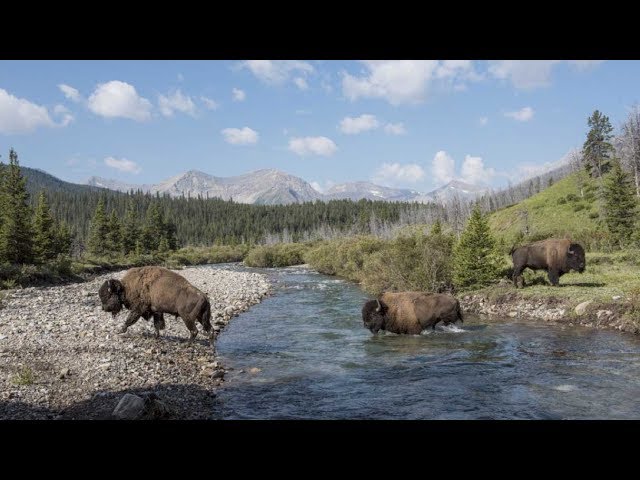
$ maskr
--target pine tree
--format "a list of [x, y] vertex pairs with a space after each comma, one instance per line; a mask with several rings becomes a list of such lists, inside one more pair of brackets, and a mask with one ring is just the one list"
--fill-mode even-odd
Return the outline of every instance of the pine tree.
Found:
[[100, 197], [91, 223], [88, 244], [88, 250], [91, 255], [102, 256], [108, 253], [108, 239], [109, 227], [105, 211], [104, 197]]
[[136, 249], [136, 245], [138, 241], [140, 234], [139, 220], [133, 199], [130, 199], [128, 203], [123, 224], [123, 237], [122, 241], [123, 245], [124, 254], [134, 253]]
[[33, 248], [35, 261], [39, 263], [43, 263], [56, 257], [56, 230], [55, 226], [44, 191], [40, 192], [33, 222], [34, 237], [34, 243]]
[[166, 237], [162, 237], [159, 243], [158, 247], [157, 252], [162, 255], [167, 254], [170, 250], [168, 241]]
[[496, 251], [496, 243], [490, 232], [488, 223], [476, 204], [461, 237], [454, 249], [453, 280], [456, 287], [462, 289], [482, 287], [488, 285], [498, 277], [501, 266], [500, 258]]
[[69, 255], [70, 253], [72, 242], [72, 236], [71, 232], [65, 222], [60, 222], [57, 226], [55, 234], [55, 250], [56, 254]]
[[111, 253], [118, 254], [122, 253], [123, 247], [123, 242], [122, 225], [121, 225], [116, 212], [114, 208], [111, 213], [108, 223], [108, 227], [107, 248]]
[[26, 189], [26, 180], [21, 173], [16, 152], [11, 148], [9, 164], [4, 173], [2, 208], [0, 215], [2, 219], [0, 231], [0, 258], [11, 263], [17, 264], [32, 263], [33, 259], [32, 224], [31, 225], [32, 215], [28, 203], [29, 195]]
[[430, 233], [432, 234], [430, 235], [440, 235], [443, 233], [442, 230], [442, 225], [440, 221], [440, 219], [437, 219], [435, 223], [433, 225]]
[[143, 231], [142, 238], [142, 245], [146, 252], [153, 252], [157, 250], [161, 239], [165, 236], [163, 219], [157, 202], [153, 202], [148, 206], [146, 221]]
[[637, 219], [637, 205], [633, 182], [622, 168], [618, 159], [614, 158], [612, 162], [612, 168], [605, 180], [603, 191], [605, 222], [615, 241], [619, 243], [621, 247], [630, 241], [634, 230], [634, 226]]
[[588, 125], [590, 129], [583, 147], [583, 159], [586, 169], [592, 177], [602, 177], [610, 168], [610, 160], [614, 149], [611, 143], [613, 127], [611, 125], [608, 117], [597, 110], [588, 118]]
[[[4, 164], [0, 158], [0, 229], [1, 231], [4, 219], [5, 206], [4, 208], [5, 202], [5, 190], [4, 185], [6, 168]], [[0, 256], [0, 261], [2, 261], [2, 257]], [[0, 254], [1, 255], [1, 251]]]

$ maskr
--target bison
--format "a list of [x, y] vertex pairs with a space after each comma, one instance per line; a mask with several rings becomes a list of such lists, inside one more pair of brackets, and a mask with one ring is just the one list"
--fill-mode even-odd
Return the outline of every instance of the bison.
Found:
[[513, 264], [513, 281], [516, 288], [525, 286], [522, 276], [523, 270], [528, 267], [533, 270], [547, 270], [550, 283], [554, 286], [558, 286], [560, 276], [573, 270], [583, 273], [585, 269], [585, 253], [582, 246], [567, 239], [549, 239], [516, 248], [512, 248], [511, 253]]
[[443, 321], [447, 325], [458, 320], [463, 321], [463, 317], [458, 300], [450, 295], [436, 293], [412, 292], [401, 292], [395, 293], [387, 292], [375, 300], [366, 301], [362, 309], [363, 325], [375, 334], [380, 330], [401, 334], [419, 334], [430, 326], [433, 330], [438, 322]]
[[170, 270], [160, 267], [149, 266], [130, 269], [121, 280], [111, 279], [104, 282], [98, 291], [104, 311], [111, 312], [114, 317], [121, 311], [123, 306], [131, 311], [119, 333], [123, 333], [141, 317], [147, 320], [153, 317], [157, 338], [160, 330], [164, 328], [164, 313], [180, 316], [191, 333], [189, 343], [197, 336], [198, 330], [195, 321], [199, 322], [212, 340], [211, 310], [210, 303], [206, 295], [188, 282], [185, 278]]

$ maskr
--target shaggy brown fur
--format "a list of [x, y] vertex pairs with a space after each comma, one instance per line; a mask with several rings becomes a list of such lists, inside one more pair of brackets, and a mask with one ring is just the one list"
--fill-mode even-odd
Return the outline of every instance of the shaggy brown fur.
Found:
[[549, 280], [553, 286], [559, 286], [559, 277], [573, 269], [581, 273], [585, 270], [585, 253], [582, 246], [567, 239], [548, 239], [517, 248], [513, 248], [511, 252], [513, 263], [513, 283], [517, 287], [525, 285], [521, 274], [526, 267], [535, 270], [547, 270]]
[[458, 300], [450, 295], [434, 293], [416, 292], [386, 292], [376, 300], [366, 302], [362, 310], [363, 322], [365, 327], [376, 333], [381, 330], [402, 334], [417, 334], [430, 327], [434, 330], [436, 324], [441, 321], [446, 325], [458, 320], [464, 321]]
[[112, 312], [114, 316], [120, 311], [123, 306], [132, 311], [119, 333], [123, 333], [141, 317], [148, 319], [153, 316], [157, 336], [164, 325], [163, 313], [166, 313], [181, 317], [191, 333], [190, 342], [194, 339], [198, 332], [196, 321], [200, 322], [207, 333], [211, 333], [212, 327], [210, 321], [211, 314], [209, 302], [206, 295], [188, 282], [185, 278], [170, 270], [160, 267], [148, 266], [130, 269], [124, 276], [121, 281], [111, 279], [104, 282], [99, 291], [103, 310]]

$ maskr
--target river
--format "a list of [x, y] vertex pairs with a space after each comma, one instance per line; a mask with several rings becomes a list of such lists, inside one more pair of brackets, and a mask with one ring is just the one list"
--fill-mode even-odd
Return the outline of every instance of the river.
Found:
[[274, 294], [230, 322], [218, 339], [217, 353], [229, 371], [218, 394], [224, 419], [640, 419], [640, 339], [630, 334], [512, 319], [491, 320], [466, 314], [464, 323], [413, 336], [384, 333], [373, 335], [363, 327], [360, 310], [368, 295], [351, 282], [320, 274], [304, 267], [273, 269], [253, 269], [232, 265], [216, 265], [202, 268], [228, 268], [266, 273], [274, 284]]

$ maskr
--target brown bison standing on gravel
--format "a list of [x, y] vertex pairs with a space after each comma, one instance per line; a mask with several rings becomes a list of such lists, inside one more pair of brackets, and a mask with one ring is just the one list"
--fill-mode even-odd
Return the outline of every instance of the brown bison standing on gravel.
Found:
[[513, 282], [516, 287], [524, 286], [522, 275], [523, 270], [528, 267], [534, 270], [546, 270], [551, 285], [558, 286], [560, 276], [573, 270], [583, 273], [585, 269], [585, 253], [582, 246], [567, 239], [548, 239], [512, 249], [510, 253], [513, 261]]
[[393, 333], [404, 334], [419, 334], [430, 326], [435, 330], [435, 325], [441, 320], [447, 325], [458, 320], [463, 321], [460, 305], [456, 298], [445, 294], [417, 292], [401, 292], [395, 293], [387, 292], [375, 300], [366, 301], [362, 309], [363, 325], [375, 334], [380, 330], [385, 330]]
[[120, 312], [123, 306], [131, 311], [119, 333], [123, 333], [141, 317], [147, 320], [153, 316], [157, 337], [160, 330], [164, 328], [164, 313], [180, 316], [191, 333], [189, 343], [198, 335], [197, 320], [212, 339], [211, 310], [210, 303], [206, 295], [188, 282], [185, 278], [170, 270], [161, 267], [147, 266], [148, 267], [132, 268], [123, 276], [122, 280], [110, 279], [104, 282], [99, 291], [103, 311], [111, 312], [114, 317]]

